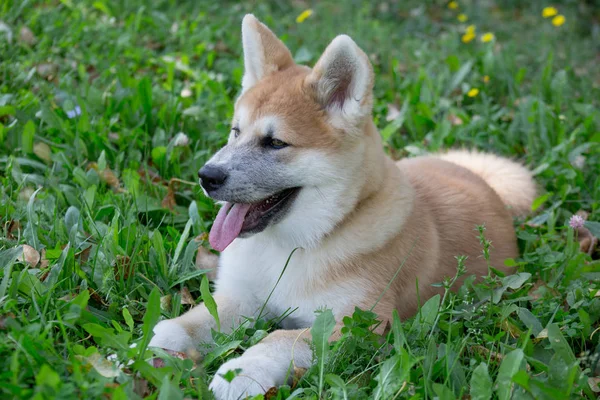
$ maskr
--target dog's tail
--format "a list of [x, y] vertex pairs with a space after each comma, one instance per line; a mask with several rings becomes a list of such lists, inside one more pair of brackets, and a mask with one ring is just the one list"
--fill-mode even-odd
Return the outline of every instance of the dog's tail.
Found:
[[468, 169], [482, 178], [493, 188], [502, 200], [509, 208], [510, 213], [514, 216], [523, 216], [531, 212], [531, 207], [533, 202], [536, 197], [536, 186], [531, 171], [517, 162], [493, 154], [464, 150], [454, 150], [437, 156], [442, 159], [459, 165]]

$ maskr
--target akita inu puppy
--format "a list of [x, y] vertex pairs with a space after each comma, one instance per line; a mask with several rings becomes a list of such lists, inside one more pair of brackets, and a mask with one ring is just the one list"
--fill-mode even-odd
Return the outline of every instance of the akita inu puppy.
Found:
[[[474, 227], [485, 224], [487, 238], [492, 241], [491, 264], [502, 269], [504, 259], [518, 256], [512, 216], [529, 212], [536, 190], [530, 171], [515, 162], [489, 154], [460, 151], [393, 162], [383, 151], [381, 138], [371, 118], [374, 72], [366, 55], [349, 36], [340, 35], [331, 42], [313, 69], [295, 64], [287, 47], [251, 14], [241, 22], [245, 68], [241, 94], [236, 102], [229, 142], [199, 171], [200, 183], [208, 196], [223, 203], [209, 235], [211, 246], [221, 252], [215, 295], [222, 331], [229, 331], [248, 316], [257, 316], [272, 288], [276, 287], [264, 310], [275, 317], [290, 309], [296, 310], [281, 323], [284, 329], [275, 331], [240, 357], [224, 363], [209, 386], [218, 399], [234, 399], [259, 393], [285, 383], [291, 365], [308, 368], [313, 356], [306, 339], [317, 309], [330, 308], [339, 322], [357, 307], [370, 309], [383, 294], [374, 310], [385, 322], [396, 308], [402, 318], [412, 316], [418, 307], [416, 283], [422, 302], [441, 290], [431, 285], [456, 274], [456, 255], [468, 256], [466, 263], [468, 274], [487, 275], [487, 266]], [[203, 304], [177, 318], [158, 323], [150, 345], [183, 352], [209, 340], [217, 325]], [[243, 371], [229, 383], [221, 375], [236, 368]], [[276, 285], [289, 256], [297, 247], [284, 274]]]

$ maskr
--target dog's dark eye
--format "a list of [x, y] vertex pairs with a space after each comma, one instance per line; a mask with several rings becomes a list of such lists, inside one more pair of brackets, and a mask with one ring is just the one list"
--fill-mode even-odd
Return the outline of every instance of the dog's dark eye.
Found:
[[266, 143], [267, 146], [272, 148], [275, 149], [280, 149], [284, 148], [288, 146], [289, 145], [281, 140], [274, 138], [267, 138]]
[[235, 139], [236, 138], [238, 137], [240, 133], [240, 129], [237, 127], [232, 127], [232, 129], [231, 129], [234, 134]]

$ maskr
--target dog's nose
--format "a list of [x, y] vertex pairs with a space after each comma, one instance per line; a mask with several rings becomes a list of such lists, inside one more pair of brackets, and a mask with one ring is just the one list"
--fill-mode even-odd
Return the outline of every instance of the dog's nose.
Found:
[[209, 165], [205, 165], [199, 170], [198, 175], [201, 181], [201, 184], [204, 189], [209, 192], [219, 189], [225, 182], [227, 178], [227, 174], [223, 169], [213, 166]]

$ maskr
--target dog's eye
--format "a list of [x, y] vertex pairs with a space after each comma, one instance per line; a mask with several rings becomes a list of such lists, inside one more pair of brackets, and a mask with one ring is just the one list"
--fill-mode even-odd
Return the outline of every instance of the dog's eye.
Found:
[[234, 134], [235, 139], [236, 138], [238, 137], [240, 133], [240, 129], [237, 127], [232, 127], [232, 129], [231, 129]]
[[268, 138], [266, 142], [267, 146], [268, 146], [274, 149], [280, 149], [284, 148], [288, 146], [289, 145], [281, 140], [274, 138]]

